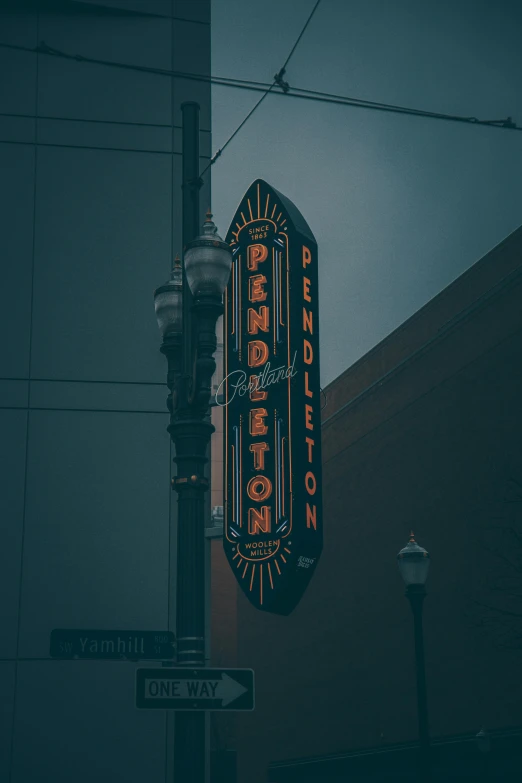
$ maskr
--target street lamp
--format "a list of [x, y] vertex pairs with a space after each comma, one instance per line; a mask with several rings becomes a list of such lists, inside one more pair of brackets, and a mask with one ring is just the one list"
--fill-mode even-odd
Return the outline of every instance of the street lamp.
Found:
[[406, 585], [406, 596], [409, 600], [413, 612], [417, 682], [417, 699], [420, 753], [419, 778], [422, 783], [426, 783], [431, 780], [430, 742], [426, 690], [424, 648], [422, 617], [423, 602], [426, 595], [425, 583], [428, 575], [430, 560], [428, 552], [417, 544], [412, 531], [408, 544], [397, 555], [399, 569]]
[[[200, 236], [186, 243], [184, 251], [184, 271], [178, 258], [174, 262], [170, 280], [156, 290], [154, 296], [156, 316], [162, 339], [160, 350], [167, 358], [168, 407], [170, 414], [169, 432], [175, 447], [177, 474], [171, 484], [178, 494], [178, 536], [176, 622], [177, 664], [199, 668], [205, 667], [205, 598], [204, 543], [205, 513], [204, 494], [208, 487], [208, 481], [204, 474], [208, 448], [214, 428], [208, 418], [212, 376], [215, 371], [216, 323], [223, 310], [222, 298], [231, 270], [232, 256], [229, 246], [219, 237], [209, 210]], [[175, 719], [174, 780], [186, 783], [203, 783], [205, 778], [205, 712], [179, 712]], [[188, 296], [192, 303], [189, 308], [184, 300]]]

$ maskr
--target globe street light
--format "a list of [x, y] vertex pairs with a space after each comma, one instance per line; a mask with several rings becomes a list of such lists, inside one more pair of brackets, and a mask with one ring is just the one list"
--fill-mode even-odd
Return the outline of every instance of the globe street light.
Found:
[[[178, 494], [178, 540], [177, 661], [183, 665], [204, 666], [204, 574], [203, 570], [204, 520], [203, 498], [209, 484], [204, 474], [207, 450], [214, 427], [208, 420], [211, 382], [216, 366], [213, 354], [217, 347], [216, 322], [223, 310], [222, 297], [231, 269], [231, 251], [218, 235], [209, 211], [201, 235], [188, 244], [185, 250], [186, 276], [193, 295], [191, 324], [184, 319], [182, 271], [179, 259], [175, 260], [170, 280], [155, 290], [155, 308], [158, 324], [163, 340], [160, 350], [166, 356], [168, 364], [167, 383], [169, 390], [167, 406], [171, 415], [168, 429], [176, 449], [177, 476], [172, 483]], [[184, 364], [182, 334], [188, 328], [195, 335], [194, 354], [189, 364], [194, 369], [189, 377], [182, 372]]]
[[425, 583], [428, 575], [430, 560], [428, 552], [417, 544], [412, 531], [408, 544], [397, 555], [398, 563], [400, 572], [406, 585], [406, 596], [409, 600], [413, 612], [417, 682], [417, 699], [420, 753], [419, 778], [422, 783], [428, 783], [431, 779], [430, 743], [426, 689], [424, 649], [422, 618], [423, 603], [426, 595]]
[[[208, 447], [215, 428], [208, 419], [212, 377], [215, 371], [216, 323], [223, 310], [222, 297], [231, 271], [232, 254], [227, 244], [219, 237], [209, 211], [201, 235], [194, 238], [198, 230], [198, 204], [201, 181], [198, 175], [199, 157], [199, 105], [192, 103], [182, 105], [184, 166], [183, 200], [184, 269], [176, 258], [169, 280], [154, 292], [155, 309], [162, 340], [160, 349], [167, 359], [168, 408], [170, 415], [169, 432], [175, 447], [177, 473], [171, 484], [178, 494], [176, 625], [177, 664], [202, 669], [205, 665], [205, 569], [204, 546], [205, 510], [204, 497], [209, 484], [205, 474]], [[205, 712], [176, 712], [175, 723], [174, 778], [181, 783], [205, 783]]]

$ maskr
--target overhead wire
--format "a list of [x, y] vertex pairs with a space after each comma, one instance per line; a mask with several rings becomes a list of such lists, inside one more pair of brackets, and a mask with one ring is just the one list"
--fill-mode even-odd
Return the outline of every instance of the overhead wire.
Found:
[[298, 45], [300, 42], [302, 37], [315, 13], [321, 1], [322, 0], [317, 0], [317, 1], [301, 31], [285, 62], [282, 68], [283, 72], [285, 70]]
[[317, 0], [315, 5], [305, 23], [284, 64], [278, 73], [274, 77], [272, 84], [266, 90], [260, 99], [246, 116], [240, 124], [223, 145], [217, 151], [211, 158], [208, 164], [200, 174], [200, 179], [221, 155], [224, 150], [254, 113], [261, 104], [276, 85], [279, 85], [285, 93], [289, 87], [282, 79], [285, 72], [286, 66], [289, 62], [302, 37], [321, 1]]
[[308, 18], [282, 67], [278, 73], [274, 77], [276, 83], [280, 86], [284, 93], [289, 92], [289, 86], [287, 82], [283, 81], [283, 76], [286, 72], [286, 68], [303, 35], [307, 28], [319, 5], [321, 0], [317, 0], [317, 1]]
[[[292, 86], [292, 91], [272, 92], [272, 95], [286, 95], [290, 98], [304, 99], [327, 103], [409, 115], [433, 119], [438, 119], [511, 130], [521, 131], [522, 129], [509, 117], [498, 120], [482, 120], [473, 116], [454, 115], [357, 98]], [[254, 80], [243, 80], [238, 78], [210, 76], [182, 71], [176, 71], [144, 66], [140, 66], [70, 54], [49, 46], [43, 42], [35, 47], [0, 43], [0, 48], [4, 48], [59, 57], [66, 59], [141, 72], [193, 80], [231, 88], [262, 92], [267, 92], [272, 85]]]
[[223, 146], [216, 151], [203, 171], [199, 175], [201, 179], [207, 171], [221, 155], [224, 150], [245, 124], [276, 85], [276, 81], [275, 78], [273, 82], [263, 94], [259, 100], [245, 117], [243, 120], [223, 145]]
[[[202, 176], [221, 155], [224, 150], [246, 123], [269, 94], [276, 95], [285, 95], [292, 98], [400, 114], [517, 131], [522, 131], [510, 116], [499, 120], [482, 120], [473, 116], [456, 115], [373, 101], [292, 86], [283, 80], [287, 66], [321, 1], [317, 0], [282, 67], [275, 76], [271, 84], [250, 80], [227, 77], [220, 77], [132, 64], [89, 57], [78, 54], [71, 54], [50, 46], [43, 41], [36, 47], [30, 47], [14, 44], [0, 43], [0, 48], [5, 48], [53, 56], [75, 61], [165, 76], [182, 78], [231, 88], [262, 92], [262, 96], [223, 145], [217, 150], [200, 176]], [[279, 87], [281, 91], [273, 91], [275, 87]]]

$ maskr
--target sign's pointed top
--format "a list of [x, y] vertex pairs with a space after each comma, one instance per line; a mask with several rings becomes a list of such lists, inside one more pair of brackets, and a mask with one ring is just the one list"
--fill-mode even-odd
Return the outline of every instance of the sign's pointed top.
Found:
[[315, 238], [308, 224], [294, 203], [264, 180], [259, 178], [253, 181], [245, 193], [237, 209], [227, 236], [227, 242], [233, 243], [234, 238], [239, 241], [238, 236], [244, 226], [258, 221], [269, 220], [276, 230], [283, 228], [286, 223], [286, 230], [291, 227], [305, 239], [316, 244]]
[[[222, 398], [223, 409], [225, 506], [223, 536], [223, 548], [238, 583], [251, 604], [261, 610], [287, 616], [300, 601], [316, 567], [322, 550], [321, 455], [320, 439], [307, 438], [307, 431], [320, 427], [318, 275], [317, 245], [311, 230], [295, 204], [260, 178], [252, 183], [239, 203], [226, 237], [233, 254], [231, 277], [224, 296], [224, 344]], [[248, 380], [248, 386], [233, 383], [238, 374]]]

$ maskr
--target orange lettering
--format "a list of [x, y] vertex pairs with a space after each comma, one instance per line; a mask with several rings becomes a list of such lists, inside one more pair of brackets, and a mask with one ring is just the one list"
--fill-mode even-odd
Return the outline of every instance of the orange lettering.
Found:
[[303, 246], [303, 251], [302, 255], [303, 263], [303, 268], [305, 268], [307, 264], [311, 264], [311, 253], [309, 249], [305, 246]]
[[265, 458], [264, 453], [269, 450], [268, 443], [264, 442], [258, 442], [250, 445], [249, 449], [254, 455], [254, 470], [263, 470], [264, 468]]
[[[314, 475], [310, 470], [305, 477], [305, 483], [308, 494], [313, 495], [316, 491], [316, 480]], [[311, 480], [311, 485], [309, 484]]]
[[267, 416], [267, 410], [263, 408], [259, 408], [257, 409], [252, 409], [250, 412], [250, 435], [253, 436], [264, 435], [268, 431], [268, 427], [263, 423], [263, 418]]
[[305, 371], [305, 395], [309, 397], [313, 397], [313, 392], [310, 391], [309, 386], [309, 376], [308, 371]]
[[272, 484], [266, 476], [262, 475], [258, 475], [251, 478], [247, 485], [247, 493], [250, 499], [257, 502], [261, 502], [267, 499], [272, 494]]
[[312, 448], [315, 444], [314, 440], [308, 437], [306, 437], [306, 442], [308, 445], [308, 462], [311, 463], [312, 461]]
[[248, 334], [257, 334], [260, 328], [263, 332], [267, 332], [269, 328], [269, 310], [267, 306], [261, 305], [258, 312], [252, 308], [248, 308]]
[[308, 528], [312, 525], [315, 530], [316, 528], [316, 508], [315, 504], [311, 509], [309, 504], [307, 502], [306, 506], [307, 518], [307, 526]]
[[305, 404], [305, 420], [306, 428], [312, 430], [313, 430], [313, 425], [311, 419], [311, 417], [313, 410], [312, 406], [308, 404]]
[[307, 331], [311, 334], [313, 334], [312, 315], [311, 311], [308, 312], [303, 306], [303, 331]]
[[263, 275], [255, 275], [249, 278], [249, 300], [252, 302], [260, 301], [264, 301], [267, 297], [267, 292], [263, 291], [262, 285], [267, 282], [267, 278]]
[[262, 506], [260, 511], [253, 509], [249, 509], [248, 514], [248, 526], [249, 534], [254, 535], [261, 533], [270, 533], [271, 529], [271, 511], [269, 506]]
[[268, 248], [264, 245], [258, 244], [248, 245], [247, 252], [247, 268], [250, 270], [257, 271], [259, 263], [265, 261], [268, 255]]
[[313, 358], [313, 352], [312, 347], [308, 340], [304, 339], [304, 359], [305, 363], [310, 364], [312, 364]]
[[[264, 391], [254, 388], [249, 394], [251, 401], [259, 401], [264, 400], [268, 397], [268, 392]], [[250, 385], [254, 385], [259, 381], [254, 381], [253, 379], [259, 377], [252, 375], [249, 379]]]
[[259, 340], [255, 340], [248, 343], [248, 363], [250, 367], [256, 367], [265, 363], [267, 360], [269, 352], [268, 346], [263, 342]]
[[303, 281], [303, 296], [306, 301], [311, 302], [311, 298], [309, 294], [310, 284], [310, 280], [304, 276]]

